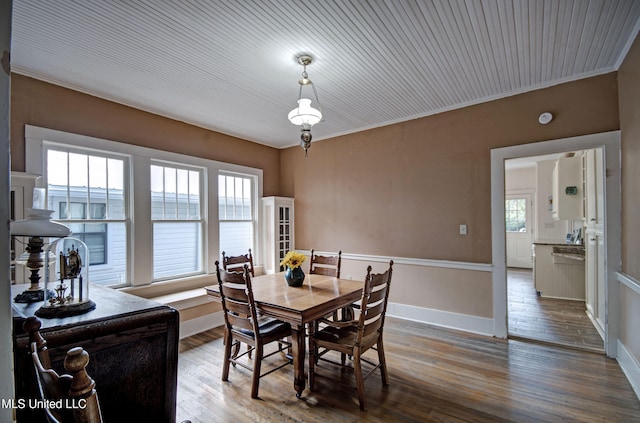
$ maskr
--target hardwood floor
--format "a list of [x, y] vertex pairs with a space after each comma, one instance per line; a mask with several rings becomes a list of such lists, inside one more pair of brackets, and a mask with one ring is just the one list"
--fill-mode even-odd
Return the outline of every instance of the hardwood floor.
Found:
[[[352, 372], [342, 372], [342, 384], [318, 377], [316, 391], [305, 390], [300, 400], [296, 399], [293, 387], [293, 367], [288, 366], [261, 379], [259, 399], [250, 399], [250, 373], [241, 367], [232, 368], [228, 382], [221, 382], [221, 361], [223, 353], [221, 329], [216, 329], [187, 338], [181, 342], [179, 361], [177, 422], [188, 418], [193, 422], [358, 422], [560, 422], [640, 422], [640, 403], [616, 361], [599, 354], [514, 340], [503, 340], [434, 327], [424, 324], [387, 317], [384, 336], [390, 386], [383, 388], [378, 371], [364, 382], [370, 409], [366, 413], [359, 410]], [[336, 376], [341, 374], [337, 367], [322, 362], [321, 368], [325, 373]]]
[[509, 336], [528, 339], [584, 349], [595, 352], [604, 353], [604, 342], [588, 317], [585, 311], [585, 303], [580, 301], [545, 298], [537, 296], [534, 286], [532, 270], [520, 269], [509, 268], [507, 277], [508, 293], [508, 318]]

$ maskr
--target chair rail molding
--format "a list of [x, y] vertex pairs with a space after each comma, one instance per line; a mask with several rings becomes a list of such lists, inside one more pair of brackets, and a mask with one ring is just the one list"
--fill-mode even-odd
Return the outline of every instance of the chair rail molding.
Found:
[[[403, 257], [373, 255], [350, 253], [342, 252], [342, 260], [351, 260], [378, 263], [387, 263], [391, 258], [395, 264], [448, 268], [455, 269], [488, 272], [492, 272], [492, 264], [453, 261]], [[335, 252], [314, 251], [316, 254], [325, 255], [335, 254]], [[310, 250], [297, 250], [308, 256], [310, 255]]]

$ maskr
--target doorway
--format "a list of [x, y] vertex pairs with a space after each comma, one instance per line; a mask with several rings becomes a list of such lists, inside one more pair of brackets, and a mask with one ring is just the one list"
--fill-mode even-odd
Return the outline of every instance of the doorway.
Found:
[[[586, 285], [586, 269], [584, 257], [561, 264], [554, 264], [549, 255], [550, 251], [548, 244], [555, 243], [562, 248], [566, 247], [566, 234], [584, 226], [584, 220], [571, 221], [554, 219], [552, 215], [552, 181], [553, 167], [558, 159], [566, 154], [520, 158], [505, 161], [505, 208], [508, 320], [508, 338], [555, 344], [604, 354], [604, 341], [587, 312], [584, 290]], [[564, 280], [572, 278], [571, 284], [578, 284], [582, 292], [582, 297], [574, 297], [544, 290], [552, 284], [564, 282], [548, 278], [561, 272]], [[585, 251], [581, 236], [570, 247]], [[577, 151], [572, 153], [581, 160], [586, 152]], [[534, 263], [534, 251], [540, 256], [544, 255], [550, 258], [537, 257], [538, 262]], [[587, 193], [582, 186], [579, 193]], [[535, 263], [538, 271], [533, 270]]]
[[494, 313], [494, 335], [501, 338], [508, 338], [508, 310], [505, 205], [505, 174], [504, 165], [506, 160], [517, 158], [562, 153], [568, 151], [586, 150], [599, 147], [603, 147], [606, 176], [604, 180], [605, 209], [603, 226], [605, 235], [604, 243], [606, 247], [603, 252], [605, 256], [604, 281], [605, 312], [604, 343], [606, 354], [611, 357], [617, 357], [617, 347], [616, 343], [619, 333], [619, 322], [614, 311], [619, 308], [619, 288], [614, 281], [620, 259], [620, 170], [619, 156], [620, 152], [620, 131], [596, 134], [495, 149], [491, 151], [491, 193], [492, 215], [492, 246]]

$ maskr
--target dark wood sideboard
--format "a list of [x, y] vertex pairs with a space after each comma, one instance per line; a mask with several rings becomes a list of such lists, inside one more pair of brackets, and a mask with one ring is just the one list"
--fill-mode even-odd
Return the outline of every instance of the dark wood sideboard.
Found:
[[[112, 289], [91, 285], [90, 297], [96, 304], [96, 309], [79, 316], [49, 319], [41, 318], [42, 324], [41, 333], [47, 341], [53, 368], [60, 373], [65, 373], [62, 362], [67, 351], [74, 346], [82, 346], [91, 356], [86, 370], [95, 381], [104, 422], [175, 422], [179, 331], [179, 313], [173, 308]], [[13, 303], [15, 383], [16, 399], [39, 398], [35, 386], [32, 361], [28, 354], [28, 335], [22, 329], [23, 320], [32, 315], [43, 303], [23, 304]], [[40, 421], [39, 412], [25, 408], [16, 410], [18, 423]], [[29, 285], [13, 285], [12, 297], [26, 289]]]

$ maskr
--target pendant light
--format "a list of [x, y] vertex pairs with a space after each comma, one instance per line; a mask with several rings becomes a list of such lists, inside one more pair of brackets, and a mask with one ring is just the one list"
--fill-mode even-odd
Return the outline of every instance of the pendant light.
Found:
[[[299, 86], [298, 104], [288, 115], [289, 121], [293, 124], [301, 127], [301, 140], [300, 145], [305, 151], [305, 158], [312, 140], [311, 130], [312, 126], [323, 120], [323, 118], [317, 94], [316, 87], [308, 77], [306, 67], [312, 63], [313, 59], [310, 55], [302, 55], [297, 58], [297, 63], [303, 66], [302, 78], [298, 80]], [[317, 109], [311, 106], [312, 100], [302, 95], [310, 95], [312, 90]], [[305, 88], [305, 93], [302, 92]]]

